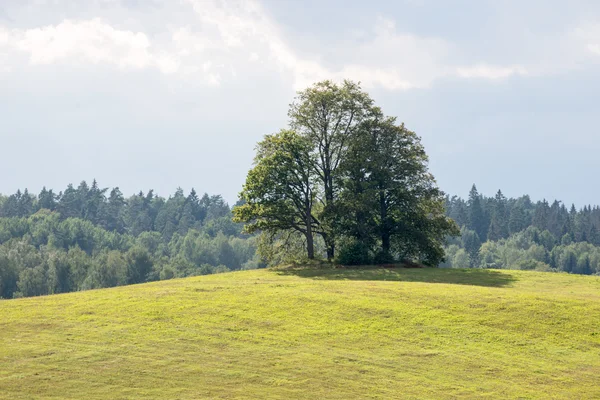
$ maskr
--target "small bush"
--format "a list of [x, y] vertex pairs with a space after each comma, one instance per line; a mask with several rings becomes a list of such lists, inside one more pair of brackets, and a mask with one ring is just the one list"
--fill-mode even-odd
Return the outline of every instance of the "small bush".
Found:
[[336, 261], [338, 264], [347, 265], [366, 265], [371, 264], [373, 260], [370, 255], [368, 246], [361, 242], [354, 240], [344, 243], [339, 249]]
[[373, 262], [378, 265], [385, 264], [393, 264], [395, 261], [394, 257], [388, 252], [380, 251], [373, 257]]

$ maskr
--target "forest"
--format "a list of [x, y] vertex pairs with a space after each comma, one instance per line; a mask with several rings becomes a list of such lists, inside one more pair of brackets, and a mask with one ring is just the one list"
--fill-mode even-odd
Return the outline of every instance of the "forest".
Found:
[[[243, 269], [257, 269], [282, 260], [269, 258], [256, 250], [261, 244], [261, 234], [243, 234], [243, 224], [233, 222], [231, 209], [221, 196], [198, 195], [193, 189], [187, 195], [180, 189], [166, 199], [156, 195], [151, 191], [126, 197], [116, 188], [110, 190], [99, 187], [96, 181], [89, 185], [84, 181], [77, 186], [70, 185], [63, 191], [56, 192], [45, 188], [37, 195], [20, 190], [9, 196], [0, 196], [0, 297], [9, 298], [75, 291]], [[530, 269], [544, 271], [561, 271], [580, 274], [600, 274], [600, 207], [568, 208], [558, 200], [533, 202], [528, 195], [517, 198], [505, 198], [500, 190], [494, 198], [480, 195], [474, 185], [467, 200], [454, 196], [446, 196], [446, 214], [460, 225], [460, 235], [447, 238], [445, 261], [439, 265], [446, 268], [466, 268]]]
[[139, 283], [156, 280], [262, 267], [256, 256], [256, 237], [241, 233], [242, 225], [232, 222], [230, 206], [219, 195], [199, 197], [193, 189], [186, 195], [181, 188], [167, 198], [155, 195], [152, 190], [125, 198], [118, 188], [100, 188], [95, 180], [89, 186], [84, 180], [76, 187], [72, 185], [57, 193], [45, 188], [37, 195], [31, 195], [27, 189], [8, 196], [0, 196], [0, 297], [8, 298], [59, 293]]
[[563, 272], [582, 274], [600, 274], [600, 207], [587, 205], [579, 209], [572, 205], [568, 208], [559, 199], [551, 202], [544, 200], [533, 202], [528, 195], [507, 199], [500, 190], [493, 198], [480, 195], [474, 184], [466, 201], [458, 196], [446, 197], [446, 212], [461, 228], [461, 235], [448, 239], [448, 244], [445, 248], [446, 261], [440, 265], [446, 267], [457, 267], [515, 269]]

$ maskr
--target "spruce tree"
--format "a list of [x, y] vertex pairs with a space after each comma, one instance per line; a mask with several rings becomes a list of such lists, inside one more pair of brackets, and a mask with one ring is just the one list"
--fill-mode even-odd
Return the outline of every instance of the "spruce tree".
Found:
[[487, 233], [488, 227], [486, 223], [484, 211], [482, 207], [481, 201], [481, 197], [478, 192], [476, 187], [474, 183], [471, 189], [469, 195], [468, 205], [469, 211], [469, 229], [470, 229], [476, 232], [479, 238], [487, 238]]
[[495, 241], [508, 237], [508, 222], [506, 216], [506, 199], [499, 189], [494, 200], [494, 206], [488, 234], [488, 240]]

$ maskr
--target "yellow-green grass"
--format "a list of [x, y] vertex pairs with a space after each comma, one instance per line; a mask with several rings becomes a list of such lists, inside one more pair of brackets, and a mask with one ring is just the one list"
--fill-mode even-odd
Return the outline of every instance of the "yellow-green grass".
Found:
[[287, 269], [239, 272], [37, 298], [0, 301], [0, 398], [147, 399], [253, 398], [258, 399], [449, 398], [600, 399], [600, 277], [515, 271], [422, 269], [380, 269], [340, 270]]

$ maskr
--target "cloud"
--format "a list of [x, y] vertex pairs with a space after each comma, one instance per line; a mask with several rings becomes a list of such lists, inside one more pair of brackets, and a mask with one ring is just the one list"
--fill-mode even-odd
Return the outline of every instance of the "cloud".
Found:
[[328, 77], [329, 72], [316, 62], [298, 57], [290, 46], [284, 41], [276, 23], [269, 18], [260, 3], [251, 0], [234, 2], [224, 1], [187, 0], [194, 10], [199, 23], [203, 30], [202, 34], [196, 34], [190, 42], [201, 42], [207, 33], [216, 33], [212, 38], [218, 45], [213, 44], [212, 49], [221, 48], [221, 63], [236, 66], [245, 64], [247, 60], [259, 63], [262, 68], [273, 69], [278, 71], [291, 73], [295, 86], [303, 86], [314, 81]]
[[149, 39], [145, 33], [117, 29], [99, 19], [93, 19], [84, 21], [77, 21], [65, 20], [59, 24], [24, 30], [0, 30], [0, 46], [28, 54], [31, 65], [43, 65], [64, 62], [77, 63], [108, 64], [124, 69], [140, 69], [150, 67], [154, 67], [167, 74], [177, 71], [178, 66], [176, 60], [168, 54], [153, 50]]
[[[284, 36], [279, 27], [268, 15], [259, 3], [251, 0], [238, 2], [214, 2], [203, 0], [186, 0], [193, 6], [202, 27], [210, 27], [212, 31], [218, 32], [218, 40], [222, 46], [238, 53], [243, 51], [245, 60], [259, 61], [264, 68], [274, 69], [290, 75], [295, 89], [299, 89], [319, 80], [326, 79], [340, 80], [347, 79], [361, 81], [365, 87], [381, 87], [391, 90], [403, 90], [428, 87], [438, 78], [453, 76], [462, 78], [476, 76], [485, 79], [497, 79], [515, 74], [524, 74], [524, 67], [508, 67], [483, 65], [456, 69], [448, 60], [449, 56], [455, 49], [453, 45], [442, 39], [422, 37], [413, 34], [397, 32], [394, 22], [387, 18], [379, 18], [373, 28], [370, 35], [359, 44], [349, 43], [339, 43], [347, 48], [340, 52], [344, 58], [332, 66], [325, 66], [316, 55], [301, 56], [284, 40]], [[201, 35], [197, 35], [188, 43], [202, 43], [204, 39]]]
[[[277, 73], [286, 77], [295, 89], [303, 88], [318, 80], [327, 79], [339, 80], [346, 79], [361, 81], [366, 88], [379, 87], [391, 90], [405, 90], [430, 87], [435, 81], [442, 78], [499, 80], [531, 73], [524, 65], [498, 65], [483, 63], [472, 65], [461, 65], [456, 62], [461, 53], [455, 44], [441, 38], [421, 36], [405, 32], [399, 32], [393, 20], [382, 17], [376, 20], [370, 31], [364, 31], [360, 38], [350, 41], [342, 34], [338, 42], [324, 44], [315, 48], [313, 53], [300, 53], [287, 38], [282, 28], [256, 0], [225, 1], [213, 0], [183, 0], [182, 3], [164, 3], [162, 32], [151, 34], [145, 30], [142, 22], [135, 21], [136, 30], [117, 28], [104, 19], [98, 18], [79, 20], [67, 19], [55, 24], [26, 29], [3, 29], [0, 25], [0, 67], [10, 65], [4, 52], [11, 51], [26, 54], [30, 64], [36, 66], [59, 63], [74, 64], [104, 64], [123, 70], [153, 69], [167, 76], [214, 86], [230, 81], [252, 77], [254, 73]], [[185, 21], [169, 21], [170, 11], [175, 15], [183, 10], [176, 7], [188, 8]], [[103, 0], [105, 7], [120, 4], [124, 0]], [[600, 50], [600, 46], [590, 41], [591, 50]]]
[[473, 78], [496, 80], [504, 79], [516, 75], [527, 75], [528, 73], [527, 69], [523, 66], [513, 66], [505, 67], [482, 64], [479, 64], [474, 66], [462, 67], [457, 68], [456, 72], [459, 77], [468, 79]]
[[600, 55], [600, 23], [592, 23], [588, 22], [581, 25], [575, 29], [574, 35], [583, 45], [586, 50], [590, 53], [594, 55]]

